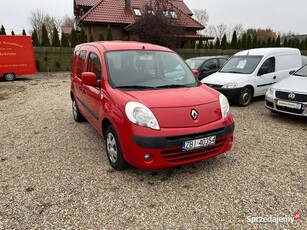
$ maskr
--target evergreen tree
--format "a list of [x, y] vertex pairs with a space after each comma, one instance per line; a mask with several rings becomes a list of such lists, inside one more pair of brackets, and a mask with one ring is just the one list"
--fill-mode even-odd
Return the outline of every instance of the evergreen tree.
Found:
[[105, 39], [103, 33], [100, 33], [99, 36], [99, 41], [104, 41]]
[[37, 31], [34, 29], [32, 33], [32, 43], [33, 47], [37, 47], [40, 46], [40, 43], [38, 39]]
[[11, 35], [15, 35], [14, 31], [12, 29], [11, 34]]
[[246, 50], [247, 48], [247, 37], [245, 32], [242, 37], [242, 49]]
[[112, 30], [110, 24], [108, 24], [107, 31], [107, 39], [106, 40], [108, 41], [112, 41], [113, 39]]
[[84, 28], [82, 26], [80, 34], [80, 43], [86, 43], [87, 41], [87, 39]]
[[250, 34], [248, 34], [247, 37], [247, 49], [251, 49], [252, 47], [252, 38]]
[[258, 40], [257, 45], [258, 48], [261, 48], [262, 47], [262, 43], [261, 40]]
[[233, 49], [237, 49], [238, 44], [236, 31], [234, 30], [232, 37], [231, 44], [231, 48]]
[[214, 45], [213, 42], [210, 42], [209, 45], [209, 49], [214, 49]]
[[22, 35], [25, 36], [27, 35], [25, 29], [22, 30]]
[[77, 34], [75, 29], [73, 27], [71, 33], [70, 37], [71, 41], [70, 40], [71, 44], [71, 47], [75, 47], [78, 43]]
[[271, 42], [271, 46], [274, 47], [276, 47], [276, 39], [274, 37]]
[[287, 37], [286, 39], [285, 37], [283, 44], [284, 47], [288, 47], [289, 44], [288, 43]]
[[258, 44], [258, 37], [256, 36], [254, 36], [252, 42], [252, 48], [256, 48], [259, 47]]
[[45, 25], [43, 23], [42, 27], [42, 31], [41, 29], [42, 34], [42, 38], [41, 45], [43, 47], [50, 47], [50, 41], [49, 39], [47, 30]]
[[242, 49], [242, 39], [239, 39], [237, 43], [237, 49]]
[[305, 44], [304, 40], [302, 40], [299, 45], [299, 49], [301, 50], [305, 50]]
[[197, 49], [203, 49], [204, 48], [203, 41], [202, 35], [201, 37], [200, 35], [199, 42], [197, 45]]
[[267, 47], [272, 47], [272, 40], [270, 36], [267, 41]]
[[221, 39], [217, 38], [214, 46], [215, 49], [220, 49], [221, 43], [220, 45], [220, 40]]
[[281, 43], [281, 40], [279, 34], [275, 42], [275, 47], [280, 47]]
[[92, 33], [90, 36], [90, 42], [93, 42], [94, 40]]
[[305, 50], [307, 50], [307, 37], [304, 41], [305, 45]]
[[222, 38], [221, 45], [221, 49], [227, 49], [228, 44], [227, 41], [226, 35], [224, 34]]
[[58, 31], [56, 27], [54, 25], [53, 29], [52, 42], [52, 46], [55, 47], [60, 47], [60, 43]]
[[266, 48], [267, 46], [267, 45], [266, 41], [263, 40], [261, 44], [261, 47]]
[[6, 35], [6, 33], [5, 29], [3, 25], [1, 25], [0, 34], [1, 35]]
[[69, 47], [69, 42], [66, 35], [65, 36], [64, 32], [62, 32], [61, 37], [61, 46], [64, 47]]

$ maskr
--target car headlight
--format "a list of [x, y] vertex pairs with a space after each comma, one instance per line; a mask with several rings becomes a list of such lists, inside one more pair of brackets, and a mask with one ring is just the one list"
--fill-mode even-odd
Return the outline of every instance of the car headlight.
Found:
[[270, 87], [267, 92], [267, 96], [268, 95], [274, 96], [275, 92], [275, 89], [272, 87]]
[[223, 120], [224, 119], [228, 117], [230, 109], [228, 101], [226, 97], [222, 94], [219, 95], [219, 99], [221, 110]]
[[152, 129], [159, 130], [160, 128], [158, 122], [156, 118], [150, 109], [144, 105], [138, 102], [128, 102], [125, 107], [125, 111], [126, 115], [131, 122], [140, 126], [148, 127]]
[[238, 84], [235, 82], [231, 82], [233, 83], [228, 83], [222, 86], [222, 88], [236, 88]]

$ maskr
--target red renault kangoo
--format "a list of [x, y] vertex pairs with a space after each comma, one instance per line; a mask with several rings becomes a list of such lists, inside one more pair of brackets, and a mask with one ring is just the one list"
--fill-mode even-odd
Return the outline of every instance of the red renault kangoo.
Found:
[[226, 97], [222, 94], [209, 87], [200, 83], [184, 60], [173, 51], [167, 48], [146, 43], [113, 41], [111, 42], [97, 42], [82, 44], [75, 47], [71, 76], [71, 95], [73, 116], [76, 122], [80, 122], [86, 119], [101, 135], [105, 139], [106, 152], [110, 165], [117, 170], [123, 169], [129, 164], [142, 169], [154, 169], [181, 165], [196, 162], [216, 156], [229, 150], [232, 146], [234, 127], [234, 123]]

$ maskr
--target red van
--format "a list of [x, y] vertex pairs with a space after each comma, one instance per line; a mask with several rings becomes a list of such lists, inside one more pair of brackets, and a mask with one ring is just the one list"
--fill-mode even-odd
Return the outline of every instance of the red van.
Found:
[[73, 116], [76, 122], [80, 122], [86, 119], [101, 135], [105, 139], [106, 151], [110, 165], [117, 170], [121, 170], [129, 164], [142, 169], [152, 169], [176, 166], [196, 162], [216, 156], [227, 151], [232, 147], [234, 127], [234, 121], [229, 109], [228, 101], [224, 95], [207, 86], [200, 83], [184, 60], [173, 51], [167, 48], [151, 44], [136, 42], [110, 41], [112, 42], [97, 42], [82, 44], [75, 47], [71, 76], [71, 93]]
[[4, 77], [8, 81], [14, 80], [16, 76], [26, 75], [31, 74], [36, 74], [36, 69], [33, 49], [32, 44], [32, 36], [20, 36], [0, 35], [0, 77]]

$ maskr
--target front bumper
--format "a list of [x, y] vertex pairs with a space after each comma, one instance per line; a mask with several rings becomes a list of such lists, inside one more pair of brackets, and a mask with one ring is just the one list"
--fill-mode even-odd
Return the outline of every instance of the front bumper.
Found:
[[[232, 122], [226, 125], [202, 132], [181, 135], [161, 137], [148, 137], [132, 135], [132, 141], [128, 146], [128, 141], [125, 141], [123, 148], [125, 159], [133, 166], [143, 169], [153, 169], [177, 166], [196, 162], [219, 155], [227, 151], [232, 147], [234, 127], [235, 127], [233, 120]], [[214, 145], [208, 147], [185, 151], [182, 150], [182, 142], [185, 141], [208, 137], [210, 136], [216, 136], [216, 141]], [[150, 154], [151, 158], [147, 160], [144, 159], [145, 154]]]
[[217, 85], [205, 84], [208, 86], [220, 92], [226, 96], [230, 103], [236, 103], [239, 99], [241, 93], [243, 89], [244, 88], [222, 88], [221, 89], [222, 85]]
[[270, 110], [282, 113], [289, 114], [297, 116], [306, 116], [307, 118], [307, 102], [301, 102], [293, 101], [282, 99], [282, 101], [286, 101], [287, 102], [301, 104], [301, 109], [296, 109], [283, 106], [279, 106], [277, 103], [280, 99], [275, 97], [275, 95], [270, 94], [266, 94], [265, 99], [265, 107]]

